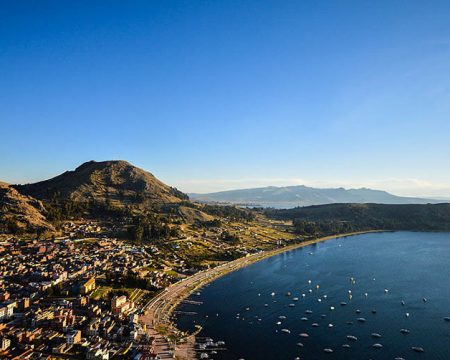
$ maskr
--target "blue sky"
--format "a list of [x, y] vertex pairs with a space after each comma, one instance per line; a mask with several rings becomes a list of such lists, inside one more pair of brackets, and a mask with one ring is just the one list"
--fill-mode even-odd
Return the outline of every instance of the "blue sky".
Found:
[[124, 159], [150, 171], [163, 180], [186, 191], [209, 191], [249, 186], [306, 184], [316, 186], [367, 186], [385, 189], [404, 195], [450, 195], [450, 2], [446, 1], [165, 1], [38, 1], [2, 0], [0, 4], [0, 179], [7, 182], [27, 182], [48, 178], [88, 160]]

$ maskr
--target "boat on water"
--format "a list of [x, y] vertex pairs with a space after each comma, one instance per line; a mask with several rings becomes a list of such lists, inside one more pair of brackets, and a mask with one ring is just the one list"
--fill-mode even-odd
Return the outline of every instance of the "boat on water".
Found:
[[357, 321], [362, 323], [366, 322], [366, 319], [362, 317], [358, 318], [357, 317]]
[[299, 336], [303, 338], [305, 338], [309, 337], [309, 334], [305, 333], [300, 333]]
[[347, 335], [347, 336], [346, 338], [351, 341], [356, 341], [359, 339], [355, 336], [351, 335]]
[[377, 333], [373, 333], [370, 335], [374, 338], [381, 338], [382, 337], [381, 334]]
[[379, 343], [376, 343], [371, 346], [376, 349], [380, 349], [383, 348], [383, 345]]
[[332, 353], [335, 351], [333, 349], [329, 348], [325, 348], [322, 350], [326, 353]]
[[288, 329], [283, 328], [283, 329], [280, 330], [283, 332], [289, 334], [292, 332]]
[[344, 344], [343, 343], [342, 348], [348, 349], [352, 347], [348, 344]]
[[402, 329], [399, 331], [403, 334], [409, 334], [410, 332], [410, 330], [406, 329]]
[[411, 349], [416, 352], [421, 353], [425, 352], [423, 351], [425, 350], [421, 347], [412, 347]]

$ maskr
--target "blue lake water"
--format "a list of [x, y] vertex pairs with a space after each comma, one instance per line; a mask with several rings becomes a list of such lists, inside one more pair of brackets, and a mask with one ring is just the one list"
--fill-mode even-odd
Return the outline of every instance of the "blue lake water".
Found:
[[[299, 358], [303, 360], [394, 359], [400, 357], [408, 359], [450, 360], [450, 323], [443, 320], [450, 315], [450, 233], [388, 232], [366, 234], [336, 239], [281, 254], [254, 264], [219, 279], [202, 289], [200, 295], [191, 295], [192, 300], [203, 302], [202, 306], [182, 304], [177, 310], [192, 311], [198, 315], [178, 315], [177, 324], [182, 330], [193, 330], [195, 323], [204, 327], [200, 335], [226, 341], [226, 350], [209, 356], [214, 359], [278, 360]], [[411, 347], [423, 347], [424, 353], [415, 353]], [[347, 335], [357, 336], [357, 341], [348, 341]], [[371, 333], [379, 333], [382, 338], [373, 338]], [[383, 345], [381, 349], [372, 348], [375, 343]], [[310, 337], [300, 338], [299, 333], [307, 333]], [[409, 334], [401, 334], [400, 329], [410, 330]], [[333, 349], [333, 353], [324, 353], [325, 348]], [[363, 323], [356, 320], [362, 317], [367, 320]], [[288, 329], [291, 333], [285, 333], [280, 329]], [[351, 348], [343, 348], [342, 344], [348, 344]], [[308, 309], [313, 314], [305, 314]], [[348, 303], [342, 307], [341, 302]]]

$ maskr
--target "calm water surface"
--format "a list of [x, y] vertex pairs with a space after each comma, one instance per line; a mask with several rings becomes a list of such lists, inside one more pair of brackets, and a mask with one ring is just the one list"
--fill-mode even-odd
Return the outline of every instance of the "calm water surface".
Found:
[[[387, 232], [360, 235], [337, 239], [291, 251], [259, 262], [223, 277], [204, 288], [199, 295], [192, 295], [191, 300], [202, 301], [203, 305], [181, 305], [178, 310], [197, 312], [195, 316], [179, 315], [177, 321], [181, 329], [192, 330], [196, 323], [204, 327], [201, 335], [225, 341], [227, 350], [209, 357], [215, 359], [244, 359], [248, 360], [271, 359], [294, 359], [298, 357], [303, 360], [394, 359], [399, 356], [408, 359], [450, 360], [450, 322], [445, 322], [444, 317], [450, 316], [450, 233]], [[415, 353], [411, 347], [423, 347], [425, 353]], [[356, 342], [347, 340], [347, 334], [359, 338]], [[384, 348], [376, 349], [371, 346], [376, 343], [382, 344]], [[379, 333], [382, 337], [378, 339], [372, 338], [371, 333]], [[309, 333], [309, 338], [300, 338], [299, 333]], [[324, 348], [334, 349], [332, 354], [324, 353]], [[402, 334], [399, 329], [408, 329], [410, 334]], [[362, 316], [367, 322], [361, 323], [356, 320]], [[284, 333], [280, 329], [290, 329], [290, 334]], [[343, 348], [342, 344], [350, 344], [350, 349]], [[305, 314], [305, 310], [311, 310], [313, 314]], [[301, 317], [307, 317], [308, 321], [302, 321]], [[278, 316], [287, 316], [283, 321]], [[300, 341], [304, 347], [297, 346]]]

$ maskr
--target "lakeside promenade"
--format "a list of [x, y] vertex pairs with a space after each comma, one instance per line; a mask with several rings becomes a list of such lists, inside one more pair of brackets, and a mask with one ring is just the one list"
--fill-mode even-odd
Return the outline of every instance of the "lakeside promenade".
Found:
[[[201, 271], [191, 276], [171, 285], [165, 289], [148, 302], [144, 307], [144, 314], [140, 317], [140, 321], [146, 325], [148, 334], [155, 339], [153, 348], [153, 352], [161, 359], [182, 359], [191, 360], [196, 358], [194, 349], [195, 339], [195, 334], [191, 335], [184, 333], [177, 329], [170, 319], [173, 312], [176, 306], [198, 289], [220, 277], [256, 262], [279, 254], [288, 251], [325, 241], [337, 238], [358, 235], [371, 232], [381, 232], [378, 230], [364, 231], [334, 235], [324, 237], [300, 242], [275, 249], [257, 253], [225, 263], [213, 268]], [[176, 338], [180, 339], [177, 343], [169, 338]]]

